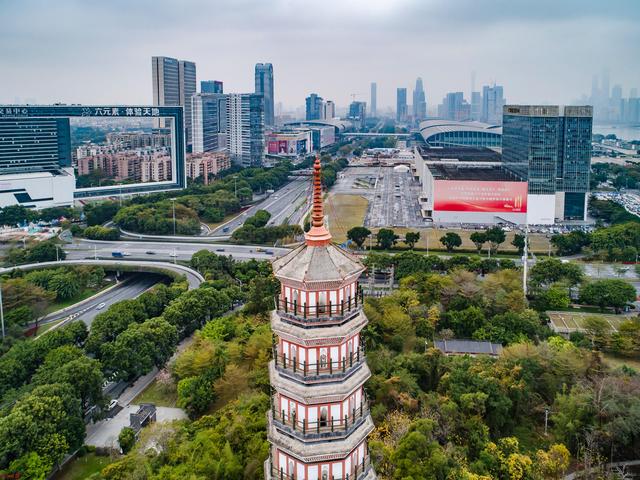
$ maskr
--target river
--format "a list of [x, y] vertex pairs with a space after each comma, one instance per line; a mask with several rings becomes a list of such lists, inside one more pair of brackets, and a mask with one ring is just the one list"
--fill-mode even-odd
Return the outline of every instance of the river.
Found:
[[640, 125], [624, 125], [620, 126], [612, 125], [593, 125], [593, 133], [596, 134], [604, 134], [602, 135], [615, 134], [619, 138], [630, 141], [636, 139], [640, 140]]

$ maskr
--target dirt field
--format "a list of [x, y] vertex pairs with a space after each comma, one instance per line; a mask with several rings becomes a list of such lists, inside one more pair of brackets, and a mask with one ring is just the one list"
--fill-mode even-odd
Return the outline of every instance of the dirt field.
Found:
[[[325, 213], [328, 218], [329, 227], [335, 241], [340, 243], [346, 240], [346, 232], [354, 226], [362, 226], [367, 210], [368, 200], [361, 196], [348, 194], [330, 194], [325, 198]], [[439, 240], [446, 232], [453, 231], [459, 234], [462, 240], [461, 249], [475, 249], [475, 245], [470, 241], [469, 237], [473, 231], [465, 230], [429, 228], [416, 229], [404, 228], [393, 228], [394, 232], [402, 237], [408, 231], [420, 231], [421, 237], [417, 245], [421, 248], [428, 248], [444, 249]], [[529, 234], [529, 249], [536, 253], [545, 254], [549, 252], [549, 241], [543, 234]], [[514, 232], [506, 232], [506, 240], [500, 247], [500, 251], [507, 252], [517, 252], [516, 248], [510, 244], [514, 237]], [[374, 233], [378, 229], [372, 229]]]

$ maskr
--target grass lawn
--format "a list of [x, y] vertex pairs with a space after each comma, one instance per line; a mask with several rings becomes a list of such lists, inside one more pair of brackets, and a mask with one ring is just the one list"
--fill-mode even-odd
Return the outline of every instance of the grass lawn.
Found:
[[82, 457], [76, 459], [66, 466], [56, 478], [56, 480], [82, 480], [90, 478], [94, 474], [99, 472], [113, 460], [108, 456], [98, 456], [93, 453], [89, 453]]
[[325, 214], [328, 218], [328, 225], [335, 243], [341, 243], [345, 241], [347, 231], [354, 227], [363, 225], [368, 205], [368, 200], [361, 196], [356, 195], [338, 194], [329, 194], [325, 200]]
[[174, 387], [171, 391], [166, 391], [154, 380], [150, 385], [133, 400], [132, 404], [148, 403], [152, 403], [157, 406], [170, 407], [175, 407], [177, 400], [177, 392]]
[[608, 353], [603, 354], [604, 363], [611, 368], [615, 369], [626, 365], [628, 367], [632, 368], [640, 373], [640, 359], [636, 358], [629, 358], [616, 356]]
[[47, 307], [48, 308], [44, 311], [44, 315], [57, 311], [75, 304], [92, 296], [100, 292], [113, 285], [116, 281], [111, 281], [96, 289], [88, 288], [84, 290], [74, 297], [70, 299], [63, 301], [53, 303]]
[[[328, 218], [329, 228], [336, 243], [343, 243], [346, 239], [346, 232], [353, 227], [363, 225], [369, 200], [361, 196], [348, 194], [330, 194], [325, 198], [325, 214]], [[445, 250], [439, 239], [447, 232], [452, 231], [458, 233], [462, 240], [461, 249], [470, 250], [475, 250], [475, 246], [469, 237], [474, 231], [468, 230], [437, 228], [396, 228], [391, 227], [394, 232], [402, 237], [409, 231], [420, 231], [421, 238], [415, 247], [426, 249], [428, 246], [431, 252], [432, 249]], [[531, 251], [541, 254], [546, 254], [549, 250], [549, 239], [543, 234], [529, 233], [529, 247]], [[499, 251], [509, 254], [516, 254], [517, 250], [511, 243], [516, 232], [506, 232], [506, 241], [500, 245]], [[377, 232], [378, 228], [373, 228], [372, 232]], [[483, 252], [486, 255], [487, 243]]]

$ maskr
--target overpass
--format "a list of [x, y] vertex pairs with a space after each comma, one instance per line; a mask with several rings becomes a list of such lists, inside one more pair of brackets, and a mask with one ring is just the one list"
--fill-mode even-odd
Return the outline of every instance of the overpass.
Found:
[[0, 269], [0, 274], [8, 273], [15, 269], [27, 271], [37, 269], [49, 267], [57, 267], [67, 265], [84, 265], [101, 266], [110, 269], [114, 269], [130, 271], [152, 272], [157, 273], [168, 274], [171, 276], [185, 276], [189, 285], [189, 289], [195, 289], [204, 281], [204, 277], [197, 271], [183, 265], [164, 262], [133, 260], [102, 260], [80, 259], [78, 260], [71, 260], [53, 261], [20, 265]]
[[415, 133], [366, 133], [349, 132], [345, 133], [340, 133], [341, 138], [368, 138], [385, 137], [408, 138], [412, 137]]

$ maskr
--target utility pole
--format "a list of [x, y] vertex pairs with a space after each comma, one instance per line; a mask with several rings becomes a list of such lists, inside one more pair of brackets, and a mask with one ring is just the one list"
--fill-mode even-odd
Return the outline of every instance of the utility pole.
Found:
[[0, 287], [0, 321], [2, 334], [2, 338], [4, 341], [5, 337], [5, 328], [4, 319], [3, 308], [2, 291], [1, 284]]
[[56, 243], [55, 248], [56, 246], [56, 262], [59, 262], [59, 247]]
[[549, 409], [547, 408], [545, 408], [545, 422], [544, 431], [544, 435], [547, 436], [548, 424], [548, 419]]
[[171, 198], [173, 209], [173, 236], [176, 236], [176, 225], [175, 206], [175, 198]]
[[97, 245], [94, 245], [94, 260], [97, 260]]
[[523, 292], [526, 298], [527, 292], [527, 286], [528, 264], [528, 232], [529, 234], [528, 225], [528, 221], [525, 225], [525, 241], [523, 257]]

